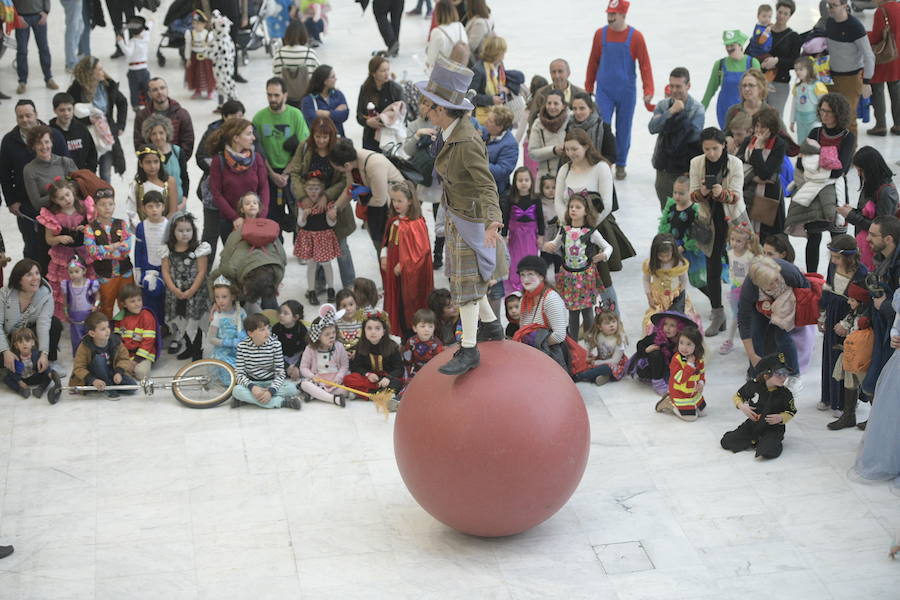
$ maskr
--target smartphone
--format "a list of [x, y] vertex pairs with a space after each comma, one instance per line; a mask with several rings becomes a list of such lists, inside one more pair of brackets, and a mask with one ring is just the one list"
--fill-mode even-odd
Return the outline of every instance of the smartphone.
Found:
[[714, 175], [706, 175], [705, 177], [704, 184], [707, 189], [711, 190], [713, 186], [717, 184], [717, 177]]

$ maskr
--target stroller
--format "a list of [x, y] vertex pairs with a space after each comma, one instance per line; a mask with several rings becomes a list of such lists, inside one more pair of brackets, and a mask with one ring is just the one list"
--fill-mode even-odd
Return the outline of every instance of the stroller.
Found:
[[249, 27], [245, 29], [239, 29], [234, 39], [236, 48], [240, 55], [241, 64], [245, 65], [249, 64], [249, 52], [265, 46], [266, 53], [271, 57], [276, 52], [281, 41], [270, 36], [267, 22], [269, 18], [277, 17], [282, 14], [283, 6], [276, 0], [250, 0], [248, 9], [249, 19]]
[[185, 42], [185, 32], [192, 27], [192, 19], [191, 14], [194, 9], [192, 0], [175, 0], [170, 6], [165, 15], [164, 22], [166, 29], [162, 34], [156, 53], [158, 65], [164, 67], [167, 59], [162, 52], [163, 48], [175, 49], [184, 63], [183, 50]]

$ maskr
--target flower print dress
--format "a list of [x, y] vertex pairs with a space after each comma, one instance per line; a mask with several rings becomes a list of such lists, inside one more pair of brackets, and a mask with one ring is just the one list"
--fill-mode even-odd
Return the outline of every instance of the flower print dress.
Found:
[[598, 253], [605, 253], [608, 260], [612, 253], [612, 247], [597, 230], [589, 227], [577, 227], [566, 225], [560, 230], [556, 241], [562, 240], [563, 265], [556, 278], [558, 289], [565, 303], [566, 309], [571, 311], [593, 308], [602, 289], [602, 284], [589, 252], [589, 244], [599, 247]]
[[[170, 293], [166, 294], [165, 306], [166, 322], [173, 330], [173, 334], [177, 331], [178, 335], [187, 334], [192, 340], [199, 328], [201, 319], [208, 314], [210, 307], [210, 300], [207, 285], [201, 285], [192, 297], [182, 301]], [[165, 245], [160, 247], [160, 258], [169, 258], [170, 275], [175, 285], [182, 291], [188, 290], [193, 284], [198, 274], [198, 257], [209, 256], [211, 249], [208, 243], [202, 242], [195, 250], [187, 252], [172, 251]]]
[[88, 195], [83, 202], [86, 211], [84, 215], [76, 211], [71, 216], [63, 213], [54, 213], [45, 207], [40, 210], [36, 220], [55, 236], [66, 235], [71, 236], [74, 240], [72, 244], [68, 245], [59, 244], [49, 249], [50, 261], [48, 268], [47, 275], [53, 294], [55, 308], [53, 315], [62, 321], [66, 320], [66, 300], [60, 283], [69, 279], [68, 268], [69, 261], [77, 254], [87, 267], [86, 278], [95, 279], [94, 267], [88, 262], [88, 255], [84, 243], [84, 232], [78, 228], [90, 222], [95, 216], [93, 199]]

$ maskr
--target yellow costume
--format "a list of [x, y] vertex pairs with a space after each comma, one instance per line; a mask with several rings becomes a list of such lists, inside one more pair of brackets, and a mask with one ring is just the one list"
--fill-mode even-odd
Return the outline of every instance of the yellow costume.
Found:
[[656, 313], [671, 310], [681, 312], [696, 322], [698, 327], [702, 327], [700, 318], [694, 309], [685, 289], [689, 264], [686, 260], [670, 268], [660, 268], [654, 273], [650, 273], [649, 259], [644, 261], [642, 269], [644, 273], [645, 289], [650, 295], [650, 305], [645, 314], [642, 325], [645, 332], [649, 334], [654, 329], [649, 317]]

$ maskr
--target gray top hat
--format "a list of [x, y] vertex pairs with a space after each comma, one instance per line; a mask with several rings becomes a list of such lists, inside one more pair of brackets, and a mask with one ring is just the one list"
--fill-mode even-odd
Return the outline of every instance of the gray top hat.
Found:
[[439, 57], [431, 73], [429, 81], [422, 81], [415, 84], [418, 89], [426, 98], [439, 105], [451, 109], [471, 110], [475, 107], [466, 96], [474, 74], [471, 70], [460, 64], [449, 60], [443, 57]]

